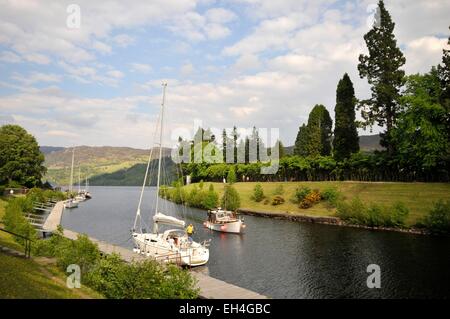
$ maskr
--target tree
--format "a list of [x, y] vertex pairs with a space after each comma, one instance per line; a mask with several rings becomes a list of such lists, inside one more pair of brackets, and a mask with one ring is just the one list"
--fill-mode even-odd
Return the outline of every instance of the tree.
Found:
[[16, 125], [5, 125], [0, 128], [0, 184], [6, 182], [10, 183], [14, 181], [29, 187], [40, 185], [42, 177], [45, 173], [47, 169], [43, 166], [44, 160], [44, 156], [40, 151], [39, 146], [34, 137], [21, 127]]
[[305, 156], [307, 156], [306, 144], [308, 139], [307, 134], [307, 127], [304, 123], [303, 125], [299, 127], [299, 130], [296, 139], [294, 147], [294, 155]]
[[235, 188], [231, 185], [225, 185], [224, 193], [221, 202], [222, 207], [227, 210], [231, 210], [233, 211], [240, 207], [240, 197], [238, 193]]
[[[442, 64], [438, 66], [438, 68], [441, 90], [441, 94], [439, 98], [441, 105], [445, 108], [446, 112], [446, 120], [447, 130], [450, 131], [450, 50], [443, 49], [443, 53]], [[450, 36], [447, 43], [450, 45]], [[449, 138], [450, 140], [450, 133]]]
[[228, 172], [227, 178], [227, 182], [230, 184], [236, 183], [236, 175], [235, 171], [234, 166], [231, 166]]
[[[442, 175], [446, 168], [450, 162], [450, 144], [448, 138], [448, 132], [446, 128], [446, 111], [439, 101], [441, 94], [440, 82], [437, 69], [433, 68], [429, 73], [422, 75], [418, 74], [409, 76], [407, 78], [405, 94], [401, 101], [406, 111], [400, 115], [397, 121], [397, 127], [392, 130], [392, 138], [397, 146], [397, 152], [396, 157], [403, 168], [415, 177], [421, 177], [424, 173], [429, 174]], [[438, 169], [442, 170], [440, 173]]]
[[257, 183], [254, 188], [253, 191], [252, 199], [256, 202], [261, 202], [264, 198], [264, 194], [263, 189], [261, 185], [262, 184]]
[[234, 126], [231, 135], [234, 142], [234, 159], [233, 163], [235, 163], [235, 165], [238, 161], [238, 151], [237, 146], [238, 148], [238, 143], [237, 143], [239, 135], [238, 135], [236, 126]]
[[386, 126], [386, 131], [381, 135], [381, 145], [386, 147], [389, 154], [394, 154], [394, 146], [390, 140], [390, 135], [392, 130], [401, 111], [401, 105], [399, 104], [400, 94], [400, 90], [404, 83], [405, 72], [399, 68], [405, 64], [406, 60], [401, 51], [397, 46], [397, 42], [393, 33], [395, 25], [389, 13], [386, 9], [382, 0], [378, 3], [378, 21], [373, 27], [364, 37], [369, 53], [368, 55], [360, 54], [358, 68], [361, 79], [366, 77], [371, 87], [372, 94], [370, 99], [364, 100], [360, 103], [361, 114], [364, 120], [363, 127], [372, 126], [376, 121], [379, 126]]
[[306, 141], [305, 145], [306, 155], [316, 157], [314, 156], [324, 155], [322, 156], [330, 155], [331, 151], [331, 143], [332, 125], [332, 121], [328, 111], [323, 105], [315, 105], [309, 115], [307, 127]]
[[222, 136], [222, 145], [223, 159], [223, 163], [224, 163], [228, 162], [225, 160], [227, 159], [226, 152], [227, 141], [228, 137], [227, 136], [226, 129], [223, 129]]
[[351, 154], [359, 151], [359, 139], [355, 121], [355, 106], [356, 102], [353, 84], [346, 72], [343, 77], [338, 83], [336, 96], [335, 119], [335, 124], [333, 144], [333, 154], [335, 159], [339, 161], [349, 157]]

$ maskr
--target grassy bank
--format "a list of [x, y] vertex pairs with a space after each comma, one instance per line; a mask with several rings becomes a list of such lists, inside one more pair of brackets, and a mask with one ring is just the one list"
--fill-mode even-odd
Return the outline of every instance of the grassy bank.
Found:
[[69, 289], [66, 285], [66, 276], [53, 264], [44, 259], [38, 259], [34, 260], [11, 256], [0, 252], [0, 298], [18, 298], [22, 299], [33, 298], [41, 299], [52, 298], [64, 299], [68, 298], [72, 299], [87, 298], [102, 298], [101, 295], [83, 286], [79, 289]]
[[[399, 201], [405, 204], [409, 211], [406, 223], [409, 226], [413, 225], [426, 215], [435, 202], [441, 199], [448, 199], [450, 196], [450, 184], [442, 183], [384, 183], [362, 182], [269, 182], [261, 183], [265, 196], [270, 199], [274, 196], [274, 192], [279, 185], [282, 185], [284, 191], [282, 195], [286, 201], [283, 204], [275, 206], [268, 204], [264, 204], [264, 201], [256, 202], [251, 199], [256, 183], [250, 182], [246, 183], [236, 183], [234, 186], [240, 195], [241, 203], [240, 207], [243, 209], [268, 212], [288, 212], [294, 214], [314, 216], [335, 216], [336, 209], [328, 207], [327, 203], [321, 202], [308, 209], [302, 209], [296, 204], [289, 200], [294, 196], [295, 189], [301, 186], [306, 186], [312, 189], [317, 189], [321, 191], [330, 187], [336, 187], [343, 196], [343, 200], [350, 200], [358, 196], [365, 203], [371, 202], [389, 206]], [[213, 183], [215, 190], [222, 196], [224, 186], [220, 183]], [[205, 188], [209, 187], [209, 183], [205, 183]], [[185, 187], [189, 190], [193, 185]]]

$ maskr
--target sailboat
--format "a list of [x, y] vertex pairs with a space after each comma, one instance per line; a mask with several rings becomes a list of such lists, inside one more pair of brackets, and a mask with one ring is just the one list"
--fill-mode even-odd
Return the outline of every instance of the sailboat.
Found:
[[75, 148], [73, 148], [72, 151], [72, 156], [71, 171], [69, 189], [69, 197], [70, 197], [64, 204], [64, 208], [68, 208], [69, 209], [78, 207], [78, 202], [72, 198], [71, 198], [73, 190], [73, 178], [74, 160], [74, 154]]
[[[159, 211], [160, 207], [159, 194], [161, 176], [162, 144], [165, 96], [167, 83], [163, 83], [163, 94], [161, 106], [159, 129], [159, 151], [155, 209], [153, 217], [153, 232], [145, 232], [142, 227], [140, 211], [142, 200], [150, 166], [152, 159], [153, 148], [151, 148], [139, 201], [134, 224], [132, 235], [135, 247], [132, 251], [160, 261], [169, 262], [176, 262], [184, 266], [198, 266], [206, 264], [209, 259], [209, 250], [207, 247], [207, 242], [198, 243], [189, 238], [184, 228], [185, 222], [172, 216], [166, 215]], [[160, 233], [160, 225], [173, 227]]]
[[75, 197], [75, 201], [80, 202], [82, 202], [86, 200], [86, 198], [84, 194], [81, 189], [81, 170], [79, 166], [78, 171], [78, 193]]

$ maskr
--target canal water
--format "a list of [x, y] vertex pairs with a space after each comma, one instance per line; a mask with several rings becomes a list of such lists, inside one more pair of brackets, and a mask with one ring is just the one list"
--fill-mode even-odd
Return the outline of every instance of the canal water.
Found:
[[[390, 232], [373, 231], [344, 227], [285, 221], [245, 215], [246, 233], [242, 235], [218, 233], [206, 229], [201, 225], [207, 214], [203, 210], [187, 208], [162, 200], [161, 212], [184, 219], [195, 226], [194, 240], [199, 241], [210, 239], [210, 259], [207, 265], [194, 269], [211, 276], [274, 298], [450, 298], [450, 239]], [[132, 249], [133, 245], [130, 237], [140, 192], [140, 187], [90, 187], [93, 199], [80, 204], [79, 208], [64, 211], [63, 227], [109, 242]], [[145, 193], [142, 211], [143, 219], [149, 222], [154, 211], [155, 188], [148, 188]], [[369, 275], [366, 268], [371, 264], [379, 265], [381, 272], [381, 289], [369, 289], [366, 282]]]

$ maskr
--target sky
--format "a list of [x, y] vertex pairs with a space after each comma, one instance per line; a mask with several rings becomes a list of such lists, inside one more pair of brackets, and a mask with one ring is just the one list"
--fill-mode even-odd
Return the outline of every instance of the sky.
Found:
[[[167, 81], [165, 143], [173, 144], [177, 135], [193, 135], [196, 126], [210, 127], [218, 131], [235, 125], [243, 131], [253, 126], [277, 130], [284, 145], [293, 145], [300, 124], [306, 123], [309, 112], [315, 104], [325, 104], [333, 119], [337, 83], [346, 71], [354, 83], [357, 98], [367, 98], [370, 92], [366, 79], [360, 79], [357, 69], [358, 55], [367, 51], [363, 38], [370, 28], [377, 1], [307, 0], [151, 0], [71, 1], [0, 0], [0, 124], [13, 123], [23, 126], [36, 137], [40, 145], [63, 146], [84, 145], [99, 146], [103, 145], [147, 148], [154, 143], [155, 125], [161, 102], [161, 82]], [[450, 0], [386, 0], [385, 4], [396, 24], [395, 35], [407, 61], [404, 68], [407, 74], [425, 72], [440, 62], [449, 34]], [[373, 133], [382, 129], [374, 126]], [[372, 133], [360, 130], [361, 135]]]

